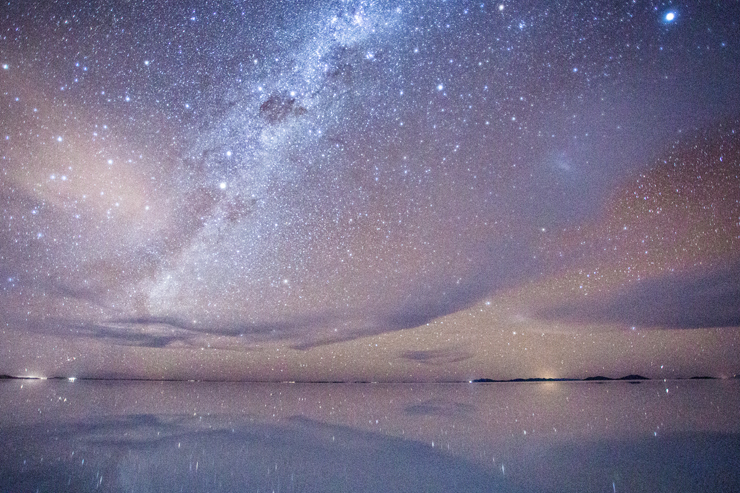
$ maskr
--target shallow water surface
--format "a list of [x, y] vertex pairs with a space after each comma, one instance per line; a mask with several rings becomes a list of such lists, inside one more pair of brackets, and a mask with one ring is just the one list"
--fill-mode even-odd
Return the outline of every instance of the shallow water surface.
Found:
[[0, 451], [0, 491], [307, 491], [432, 491], [575, 492], [740, 491], [740, 381], [561, 382], [474, 384], [261, 384], [243, 383], [11, 380], [0, 382], [0, 430], [4, 445]]

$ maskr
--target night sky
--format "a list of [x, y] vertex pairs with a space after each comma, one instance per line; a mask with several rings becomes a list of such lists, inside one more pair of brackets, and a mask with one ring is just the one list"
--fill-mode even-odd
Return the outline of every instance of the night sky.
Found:
[[0, 6], [0, 371], [10, 375], [241, 380], [299, 380], [428, 381], [639, 374], [654, 378], [731, 375], [740, 372], [740, 1], [693, 2], [471, 1], [364, 1], [120, 2], [9, 1]]

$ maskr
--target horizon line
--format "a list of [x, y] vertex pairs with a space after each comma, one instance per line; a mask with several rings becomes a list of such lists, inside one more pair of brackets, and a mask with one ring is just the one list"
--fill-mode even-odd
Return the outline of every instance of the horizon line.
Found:
[[734, 374], [730, 376], [715, 376], [699, 375], [687, 377], [655, 378], [650, 378], [637, 374], [631, 374], [616, 378], [599, 375], [579, 378], [564, 377], [560, 378], [537, 377], [504, 379], [478, 378], [465, 380], [327, 380], [245, 380], [182, 378], [113, 377], [69, 376], [52, 376], [24, 375], [20, 376], [5, 374], [0, 374], [0, 380], [65, 380], [70, 382], [81, 381], [162, 382], [215, 383], [304, 384], [465, 384], [498, 383], [529, 383], [566, 382], [605, 382], [609, 381], [620, 382], [660, 381], [677, 380], [728, 380], [740, 378], [740, 374]]

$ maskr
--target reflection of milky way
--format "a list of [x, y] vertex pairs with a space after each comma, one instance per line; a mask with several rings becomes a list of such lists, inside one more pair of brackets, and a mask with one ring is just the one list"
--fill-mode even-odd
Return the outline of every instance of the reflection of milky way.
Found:
[[[386, 357], [403, 366], [425, 363], [425, 368], [475, 364], [481, 356], [463, 334], [498, 334], [513, 320], [531, 320], [537, 327], [588, 326], [702, 327], [733, 324], [739, 308], [733, 298], [738, 257], [738, 79], [729, 77], [738, 67], [737, 5], [705, 5], [668, 11], [659, 6], [521, 2], [510, 4], [451, 2], [316, 2], [307, 6], [254, 1], [244, 5], [171, 7], [114, 3], [102, 10], [91, 4], [11, 6], [1, 23], [0, 75], [3, 230], [0, 234], [1, 313], [8, 329], [24, 334], [90, 339], [137, 347], [252, 349], [263, 344], [319, 351], [320, 347], [417, 327], [430, 335], [450, 316], [453, 328], [432, 348], [424, 336]], [[652, 306], [705, 298], [722, 314], [703, 313], [697, 326], [680, 317], [646, 317]], [[723, 292], [692, 297], [690, 293], [715, 278], [730, 284]], [[620, 307], [646, 297], [652, 300], [625, 317]], [[464, 322], [474, 313], [484, 313], [476, 324]]]

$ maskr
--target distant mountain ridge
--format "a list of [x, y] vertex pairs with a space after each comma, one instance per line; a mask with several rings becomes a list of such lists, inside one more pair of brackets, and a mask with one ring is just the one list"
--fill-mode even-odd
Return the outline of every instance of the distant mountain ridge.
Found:
[[[481, 378], [468, 381], [474, 383], [494, 383], [517, 382], [576, 382], [580, 381], [589, 382], [618, 381], [630, 381], [635, 382], [653, 380], [662, 380], [661, 378], [653, 379], [637, 374], [631, 374], [617, 378], [606, 377], [601, 375], [579, 378], [542, 378], [538, 377], [532, 378], [500, 379]], [[687, 377], [671, 378], [669, 380], [713, 380], [722, 379], [719, 377], [703, 375]], [[727, 378], [732, 379], [740, 379], [740, 373]]]
[[[638, 381], [649, 380], [651, 379], [638, 374], [632, 374], [618, 378], [613, 378], [602, 376], [594, 376], [582, 378], [581, 379], [575, 378], [522, 378], [503, 380], [498, 380], [485, 378], [475, 379], [470, 382], [475, 383], [491, 383], [514, 382], [561, 382], [584, 381], [598, 382], [601, 381]], [[714, 379], [714, 377], [691, 377], [695, 379], [697, 378], [708, 379]]]

